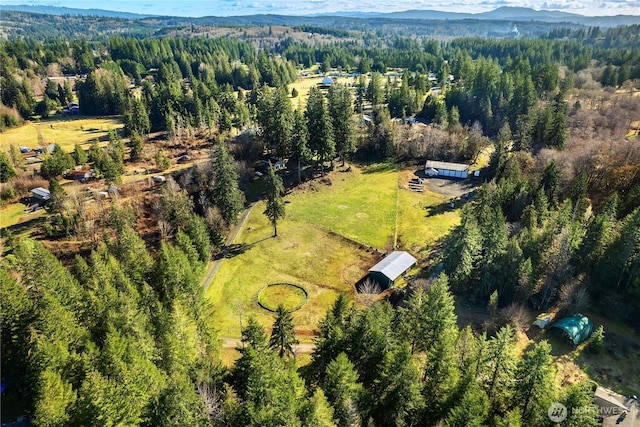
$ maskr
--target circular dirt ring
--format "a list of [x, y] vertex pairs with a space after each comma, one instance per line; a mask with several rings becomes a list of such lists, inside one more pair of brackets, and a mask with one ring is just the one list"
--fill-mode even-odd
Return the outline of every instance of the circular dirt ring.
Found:
[[298, 310], [304, 306], [308, 301], [308, 293], [302, 286], [289, 283], [275, 283], [266, 285], [259, 290], [257, 297], [258, 303], [262, 308], [271, 312], [276, 312], [279, 305], [282, 304], [288, 312], [293, 312]]

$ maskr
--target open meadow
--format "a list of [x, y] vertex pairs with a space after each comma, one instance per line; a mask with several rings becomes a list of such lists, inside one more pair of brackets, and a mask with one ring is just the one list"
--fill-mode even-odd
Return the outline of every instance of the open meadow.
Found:
[[217, 329], [222, 337], [240, 337], [240, 320], [252, 314], [266, 328], [271, 327], [274, 315], [258, 305], [258, 292], [267, 284], [284, 282], [303, 286], [308, 293], [309, 302], [293, 314], [296, 331], [302, 340], [311, 338], [314, 330], [339, 293], [346, 293], [352, 300], [355, 295], [354, 286], [381, 257], [381, 253], [392, 251], [397, 230], [398, 250], [407, 250], [415, 255], [430, 248], [455, 225], [459, 222], [459, 208], [449, 208], [449, 197], [430, 192], [418, 193], [407, 189], [406, 184], [412, 171], [398, 171], [394, 166], [382, 164], [362, 167], [352, 166], [350, 172], [335, 171], [320, 179], [305, 184], [286, 196], [286, 217], [278, 225], [278, 238], [273, 238], [273, 230], [263, 213], [265, 202], [260, 202], [254, 207], [235, 240], [230, 258], [223, 261], [206, 294], [214, 309]]
[[0, 134], [0, 151], [7, 152], [11, 145], [35, 148], [41, 145], [56, 143], [60, 145], [64, 150], [69, 152], [73, 150], [75, 144], [91, 144], [94, 140], [107, 141], [109, 129], [119, 129], [123, 127], [123, 123], [120, 117], [97, 117], [88, 118], [73, 116], [57, 116], [37, 121], [27, 121], [24, 125], [9, 129]]

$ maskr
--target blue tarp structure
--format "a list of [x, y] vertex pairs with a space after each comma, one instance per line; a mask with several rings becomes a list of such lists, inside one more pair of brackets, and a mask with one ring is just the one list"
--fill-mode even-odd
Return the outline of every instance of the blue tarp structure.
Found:
[[565, 332], [572, 342], [575, 347], [590, 337], [594, 330], [594, 327], [591, 321], [585, 316], [581, 314], [577, 314], [572, 316], [563, 318], [551, 326], [553, 328], [558, 328]]

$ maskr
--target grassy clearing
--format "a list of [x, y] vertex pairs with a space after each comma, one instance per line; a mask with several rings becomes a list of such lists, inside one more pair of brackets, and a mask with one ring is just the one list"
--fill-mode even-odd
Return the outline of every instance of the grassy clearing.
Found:
[[4, 228], [8, 227], [42, 216], [45, 212], [44, 210], [40, 210], [32, 213], [25, 213], [26, 206], [21, 203], [14, 203], [3, 207], [0, 211], [0, 228]]
[[[428, 250], [459, 221], [459, 211], [450, 208], [448, 204], [450, 197], [429, 192], [415, 193], [400, 185], [409, 179], [412, 171], [399, 171], [393, 166], [381, 164], [361, 168], [352, 165], [351, 172], [334, 172], [328, 175], [328, 179], [311, 182], [287, 196], [287, 217], [278, 225], [279, 237], [272, 238], [272, 229], [264, 215], [264, 202], [256, 205], [236, 240], [235, 244], [248, 244], [250, 248], [232, 258], [224, 260], [206, 294], [216, 313], [216, 327], [222, 337], [237, 337], [240, 333], [240, 320], [252, 314], [266, 329], [271, 326], [274, 316], [257, 305], [257, 294], [265, 284], [286, 282], [303, 286], [309, 294], [309, 303], [292, 314], [300, 340], [311, 339], [312, 332], [340, 292], [354, 296], [354, 285], [379, 258], [361, 249], [360, 243], [386, 251], [392, 248], [397, 216], [398, 249], [406, 249], [419, 256], [419, 252]], [[275, 295], [273, 300], [286, 301], [288, 297]]]
[[360, 279], [374, 262], [373, 256], [357, 250], [353, 244], [310, 224], [289, 217], [278, 225], [279, 235], [276, 239], [272, 237], [273, 230], [263, 214], [264, 205], [261, 201], [253, 210], [246, 222], [244, 228], [236, 239], [236, 243], [256, 244], [245, 252], [223, 262], [207, 292], [207, 296], [213, 305], [217, 321], [215, 326], [221, 336], [240, 336], [240, 313], [245, 320], [251, 314], [267, 329], [273, 324], [273, 315], [257, 305], [257, 294], [264, 284], [286, 282], [304, 286], [309, 295], [309, 303], [293, 314], [294, 323], [301, 338], [309, 337], [319, 321], [341, 292], [353, 295], [353, 283]]
[[119, 129], [123, 127], [122, 119], [118, 117], [88, 118], [81, 118], [66, 116], [56, 116], [56, 117], [35, 122], [30, 121], [22, 126], [10, 129], [0, 135], [0, 150], [7, 152], [11, 145], [24, 146], [34, 148], [42, 144], [39, 140], [39, 133], [44, 144], [56, 143], [69, 152], [73, 150], [75, 144], [88, 144], [97, 139], [101, 141], [108, 138], [108, 129]]
[[283, 283], [281, 284], [273, 284], [265, 287], [259, 294], [259, 303], [266, 308], [274, 311], [281, 305], [288, 311], [292, 311], [296, 310], [302, 306], [307, 302], [307, 297], [304, 291], [298, 287]]
[[[299, 102], [303, 108], [305, 107], [310, 89], [320, 84], [325, 77], [322, 75], [302, 78], [288, 86], [290, 95], [294, 87], [298, 92], [298, 97], [291, 99], [294, 108], [298, 107]], [[336, 84], [337, 83], [347, 85], [355, 85], [358, 80], [354, 77], [342, 77], [330, 76]]]
[[[427, 190], [423, 193], [417, 193], [406, 188], [401, 184], [398, 203], [398, 233], [397, 246], [411, 252], [416, 256], [433, 248], [436, 242], [444, 236], [460, 222], [460, 209], [449, 207], [450, 196], [441, 195]], [[401, 182], [409, 182], [411, 171], [403, 171], [400, 175]]]
[[297, 191], [288, 198], [291, 202], [287, 207], [287, 215], [293, 219], [313, 224], [335, 232], [357, 242], [375, 247], [381, 250], [389, 250], [393, 245], [393, 236], [396, 218], [397, 178], [398, 174], [395, 168], [383, 164], [367, 167], [362, 169], [352, 166], [351, 172], [337, 172], [329, 176], [331, 186], [317, 181], [307, 185], [303, 191]]

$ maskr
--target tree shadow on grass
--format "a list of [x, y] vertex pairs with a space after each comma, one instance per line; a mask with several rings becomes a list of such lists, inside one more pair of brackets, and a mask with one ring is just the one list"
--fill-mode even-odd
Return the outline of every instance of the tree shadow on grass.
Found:
[[393, 163], [389, 162], [387, 163], [378, 163], [370, 165], [367, 165], [362, 168], [363, 173], [367, 174], [371, 174], [380, 172], [395, 171], [397, 170], [397, 165]]
[[226, 245], [220, 253], [216, 255], [215, 260], [225, 258], [229, 259], [244, 253], [250, 249], [257, 244], [266, 240], [273, 238], [273, 236], [269, 236], [251, 243], [238, 243], [234, 244]]
[[447, 201], [436, 205], [425, 207], [427, 217], [439, 215], [441, 215], [447, 212], [452, 211], [456, 208], [455, 207], [451, 208], [451, 201]]

